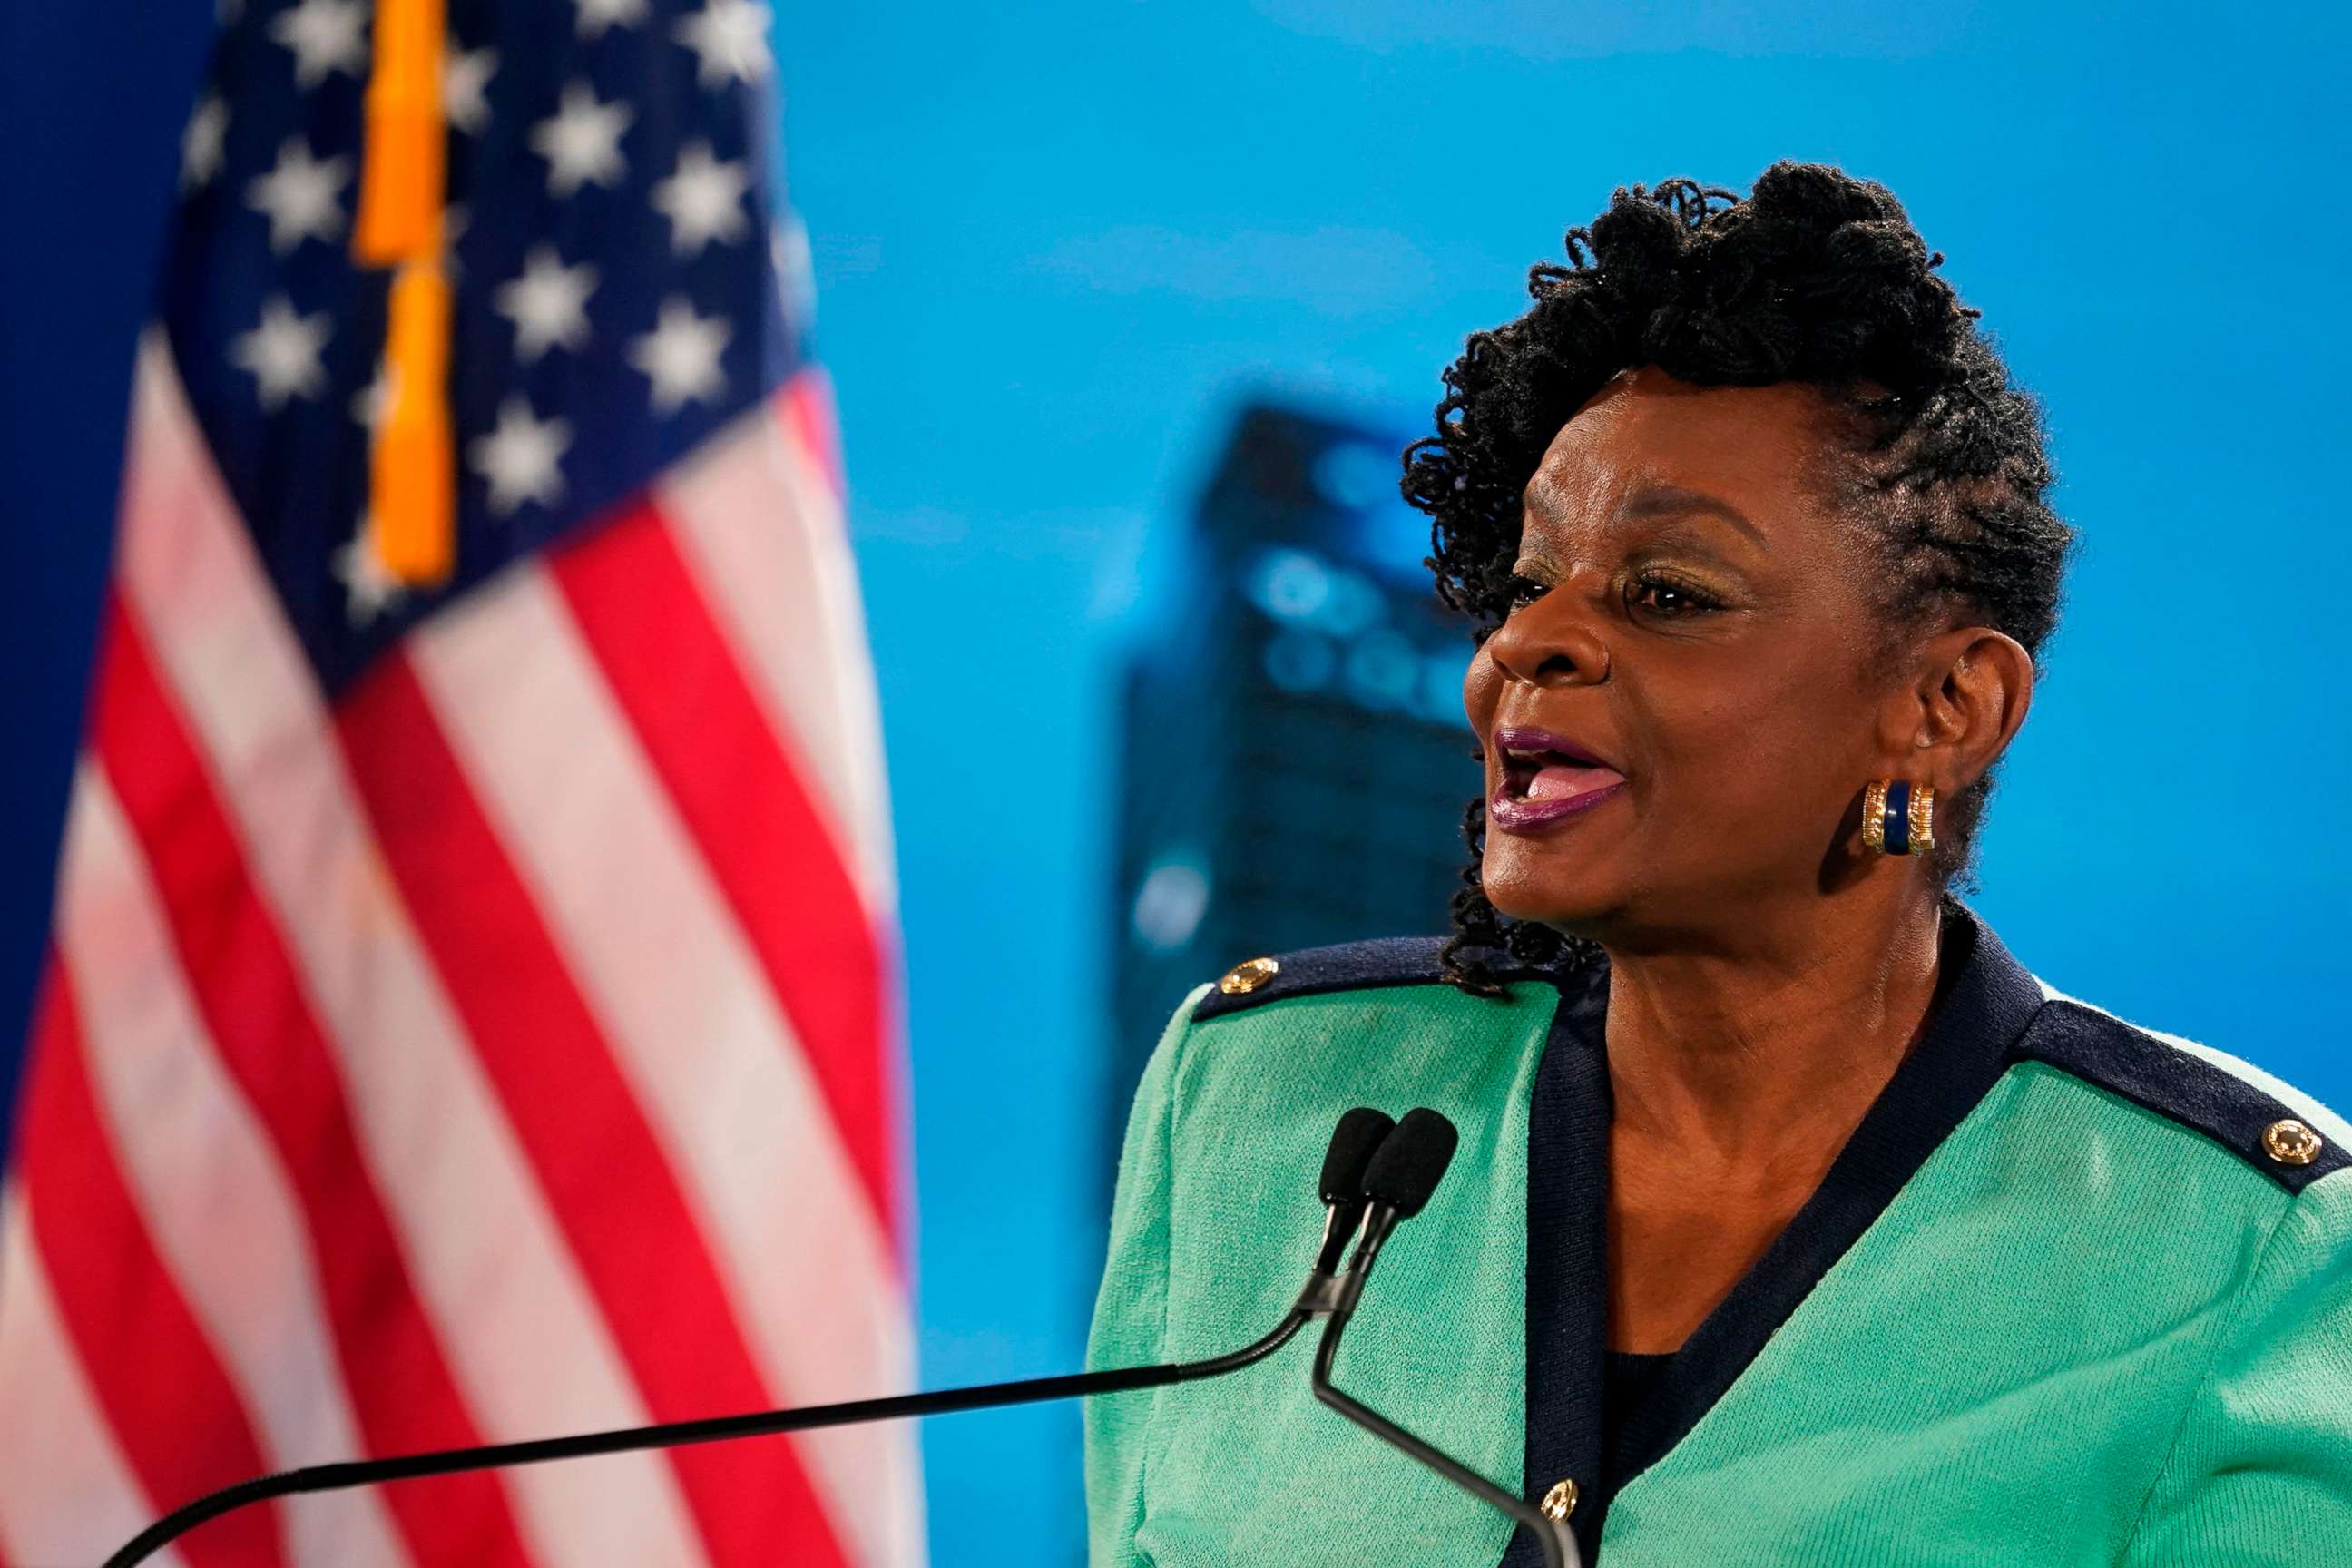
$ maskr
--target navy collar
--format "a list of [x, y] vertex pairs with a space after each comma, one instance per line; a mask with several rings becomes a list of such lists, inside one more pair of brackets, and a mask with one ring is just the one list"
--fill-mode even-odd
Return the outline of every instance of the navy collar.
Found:
[[[1627, 1415], [1604, 1461], [1601, 1427], [1607, 1314], [1606, 1205], [1611, 1098], [1605, 1047], [1606, 962], [1566, 980], [1533, 1089], [1528, 1133], [1526, 1495], [1540, 1496], [1561, 1478], [1575, 1478], [1581, 1496], [1571, 1520], [1588, 1560], [1594, 1555], [1610, 1498], [1672, 1449], [1724, 1394], [1832, 1266], [1868, 1230], [1914, 1173], [1992, 1088], [2044, 998], [2041, 985], [1971, 909], [1948, 896], [1942, 906], [1938, 975], [1921, 1038], [1874, 1101], [1817, 1189], [1765, 1253], [1685, 1341], [1641, 1404]], [[1517, 1531], [1505, 1568], [1538, 1563], [1532, 1538]]]

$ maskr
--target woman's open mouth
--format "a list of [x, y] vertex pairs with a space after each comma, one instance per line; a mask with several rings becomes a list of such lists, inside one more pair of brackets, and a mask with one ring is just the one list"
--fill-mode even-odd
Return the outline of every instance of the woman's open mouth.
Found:
[[1545, 827], [1583, 812], [1621, 793], [1628, 782], [1622, 773], [1559, 735], [1539, 730], [1515, 728], [1496, 730], [1493, 742], [1501, 763], [1501, 777], [1487, 804], [1488, 825], [1507, 832], [1524, 833]]

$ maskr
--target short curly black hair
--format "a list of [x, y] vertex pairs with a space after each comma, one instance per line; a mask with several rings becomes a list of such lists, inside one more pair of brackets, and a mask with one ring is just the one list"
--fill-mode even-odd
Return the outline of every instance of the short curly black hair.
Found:
[[[1434, 434], [1405, 448], [1402, 494], [1431, 519], [1437, 595], [1470, 620], [1482, 646], [1507, 615], [1525, 489], [1549, 444], [1572, 414], [1622, 369], [1648, 364], [1688, 384], [1755, 385], [1794, 381], [1820, 387], [1833, 421], [1814, 472], [1827, 500], [1859, 526], [1881, 559], [1875, 607], [1885, 653], [1950, 625], [1988, 624], [2039, 657], [2056, 622], [2063, 574], [2077, 539], [2045, 500], [2054, 481], [2039, 402], [2018, 386], [1951, 287], [1890, 190], [1830, 165], [1779, 161], [1758, 177], [1748, 196], [1682, 178], [1616, 189], [1606, 212], [1565, 237], [1570, 265], [1538, 264], [1529, 273], [1530, 309], [1504, 327], [1474, 332], [1445, 375]], [[1453, 900], [1453, 935], [1444, 950], [1446, 978], [1465, 990], [1495, 994], [1497, 963], [1575, 967], [1597, 957], [1596, 944], [1496, 912], [1482, 892], [1484, 801], [1472, 801], [1463, 825], [1472, 858]], [[1975, 833], [1995, 781], [1991, 771], [1953, 800], [1940, 801], [1928, 871], [1941, 892], [1973, 887]]]

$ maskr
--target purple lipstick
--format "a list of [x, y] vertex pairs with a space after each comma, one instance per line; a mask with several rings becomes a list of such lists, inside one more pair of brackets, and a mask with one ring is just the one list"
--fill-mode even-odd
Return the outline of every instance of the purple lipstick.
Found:
[[1506, 832], [1527, 833], [1548, 827], [1586, 811], [1622, 792], [1628, 782], [1622, 773], [1585, 748], [1549, 731], [1512, 726], [1496, 731], [1493, 742], [1502, 765], [1500, 780], [1486, 804], [1488, 825]]

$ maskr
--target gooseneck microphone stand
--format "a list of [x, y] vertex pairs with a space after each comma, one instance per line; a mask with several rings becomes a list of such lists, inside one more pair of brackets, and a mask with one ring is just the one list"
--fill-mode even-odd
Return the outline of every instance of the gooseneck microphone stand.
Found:
[[1363, 1182], [1367, 1165], [1393, 1124], [1383, 1113], [1360, 1108], [1343, 1116], [1327, 1150], [1320, 1190], [1328, 1209], [1323, 1243], [1301, 1300], [1262, 1338], [1225, 1354], [1193, 1362], [1118, 1369], [554, 1437], [299, 1468], [245, 1481], [198, 1498], [162, 1517], [105, 1560], [105, 1568], [131, 1568], [190, 1530], [234, 1510], [277, 1498], [440, 1475], [726, 1439], [784, 1434], [870, 1422], [1129, 1391], [1219, 1376], [1252, 1365], [1286, 1344], [1317, 1312], [1307, 1303], [1328, 1296], [1339, 1258], [1364, 1214]]
[[[106, 1560], [105, 1568], [131, 1568], [195, 1527], [239, 1508], [281, 1497], [519, 1465], [1135, 1390], [1216, 1377], [1249, 1366], [1280, 1350], [1316, 1317], [1328, 1320], [1312, 1371], [1312, 1389], [1320, 1402], [1535, 1532], [1549, 1568], [1582, 1568], [1578, 1546], [1564, 1526], [1333, 1386], [1331, 1373], [1340, 1339], [1382, 1245], [1398, 1223], [1421, 1211], [1450, 1161], [1456, 1138], [1452, 1125], [1433, 1110], [1415, 1110], [1400, 1123], [1361, 1107], [1343, 1116], [1328, 1148], [1320, 1186], [1328, 1215], [1316, 1261], [1296, 1302], [1266, 1334], [1240, 1349], [1205, 1360], [1055, 1376], [992, 1384], [296, 1468], [249, 1480], [205, 1495], [164, 1515]], [[1349, 1241], [1357, 1247], [1341, 1269]]]
[[467, 1471], [725, 1439], [783, 1434], [885, 1420], [1118, 1392], [1218, 1376], [1247, 1366], [1279, 1350], [1308, 1320], [1308, 1314], [1294, 1307], [1271, 1331], [1247, 1346], [1207, 1360], [1031, 1379], [992, 1385], [938, 1391], [433, 1452], [382, 1459], [320, 1464], [257, 1478], [203, 1496], [158, 1520], [106, 1560], [105, 1568], [130, 1568], [187, 1531], [237, 1508], [286, 1496]]
[[1370, 1205], [1356, 1252], [1330, 1290], [1325, 1327], [1314, 1362], [1310, 1385], [1318, 1399], [1353, 1423], [1499, 1510], [1535, 1535], [1548, 1568], [1583, 1568], [1580, 1549], [1566, 1524], [1484, 1477], [1336, 1387], [1330, 1380], [1340, 1341], [1383, 1243], [1397, 1224], [1421, 1211], [1451, 1162], [1457, 1136], [1454, 1127], [1436, 1111], [1418, 1109], [1409, 1111], [1372, 1159], [1364, 1181]]

